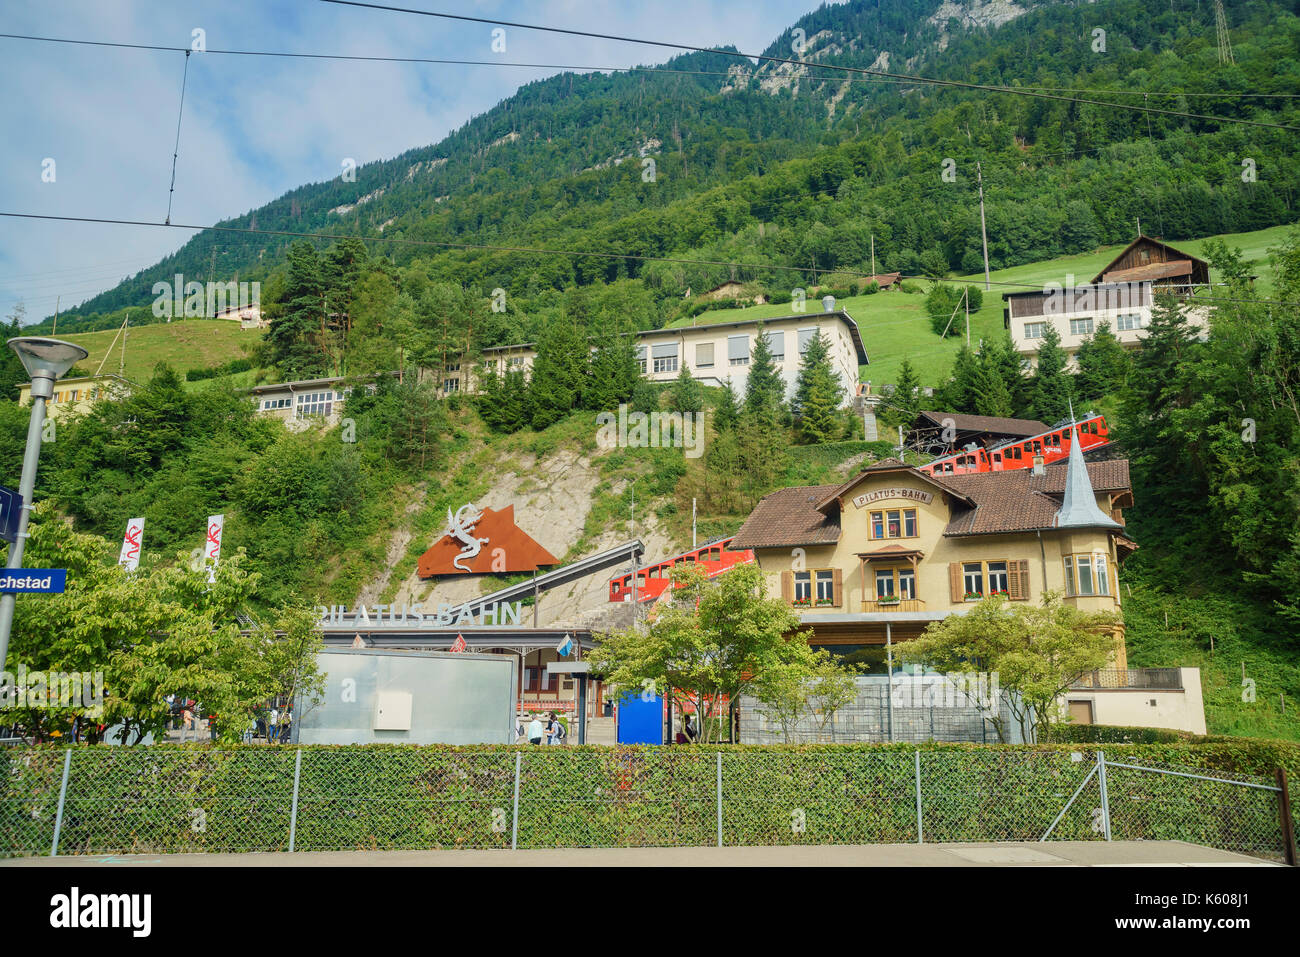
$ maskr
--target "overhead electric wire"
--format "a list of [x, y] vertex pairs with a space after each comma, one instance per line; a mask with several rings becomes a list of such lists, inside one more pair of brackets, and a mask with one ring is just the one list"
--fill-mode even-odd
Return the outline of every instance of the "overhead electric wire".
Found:
[[[351, 0], [318, 0], [322, 3], [388, 12], [394, 12], [537, 31], [726, 56], [749, 61], [772, 62], [808, 67], [808, 61], [706, 47], [669, 41], [662, 41], [560, 27], [524, 23], [491, 18], [424, 10]], [[813, 64], [820, 68], [867, 76], [888, 78], [926, 84], [1071, 102], [1145, 113], [1238, 124], [1300, 132], [1300, 128], [1261, 121], [1160, 109], [1032, 91], [1025, 88], [999, 86], [897, 73], [866, 68], [825, 64]]]
[[369, 243], [390, 243], [408, 246], [565, 256], [660, 262], [684, 265], [722, 266], [755, 269], [787, 270], [816, 275], [838, 271], [828, 268], [764, 263], [760, 264], [692, 259], [605, 251], [552, 249], [540, 247], [513, 246], [343, 234], [316, 233], [301, 231], [215, 225], [200, 225], [113, 218], [40, 214], [0, 211], [2, 217], [33, 220], [173, 228], [200, 231], [232, 232], [242, 234], [282, 236], [315, 240], [355, 239]]
[[[795, 271], [801, 273], [811, 273], [815, 279], [818, 275], [847, 271], [840, 267], [799, 266], [775, 263], [748, 263], [732, 261], [704, 260], [596, 250], [571, 250], [536, 247], [409, 239], [400, 237], [381, 237], [216, 225], [201, 225], [111, 218], [27, 213], [0, 210], [0, 217], [45, 221], [172, 228], [199, 231], [206, 230], [251, 235], [284, 236], [319, 241], [326, 240], [355, 239], [369, 243], [389, 243], [408, 246], [596, 258], [669, 263], [681, 265], [732, 267], [739, 269]], [[992, 281], [990, 284], [1032, 290], [1042, 290], [1045, 284], [1035, 284]], [[1241, 301], [1295, 305], [1300, 303], [1275, 300], [1243, 300]], [[935, 280], [933, 276], [900, 276], [900, 280]], [[1207, 301], [1232, 301], [1211, 296]], [[961, 278], [943, 281], [961, 282]]]
[[[207, 48], [204, 54], [259, 57], [426, 64], [569, 70], [591, 72], [665, 74], [670, 75], [732, 77], [732, 71], [684, 70], [655, 66], [618, 66], [446, 58], [246, 50]], [[1300, 93], [1258, 93], [1227, 91], [1220, 92], [1095, 89], [1052, 87], [1013, 87], [1005, 89], [1055, 93], [1079, 93], [1176, 97], [1259, 98], [1300, 98]], [[188, 47], [7, 33], [0, 33], [0, 38], [66, 44], [165, 52], [188, 52]], [[804, 75], [807, 79], [821, 81], [848, 79], [858, 82], [881, 82], [914, 83], [914, 78], [877, 76], [849, 77], [809, 73]], [[843, 67], [799, 61], [806, 67], [842, 71]]]
[[170, 223], [170, 217], [174, 192], [176, 171], [183, 114], [183, 108], [188, 70], [190, 51], [186, 49], [178, 113], [178, 118], [176, 136], [172, 167], [167, 210], [166, 223]]

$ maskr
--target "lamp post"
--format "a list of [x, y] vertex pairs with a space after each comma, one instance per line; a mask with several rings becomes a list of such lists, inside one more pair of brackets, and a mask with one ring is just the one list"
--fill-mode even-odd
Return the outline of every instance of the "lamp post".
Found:
[[[31, 380], [32, 406], [19, 490], [22, 501], [15, 540], [9, 547], [6, 569], [21, 568], [41, 444], [46, 402], [53, 397], [53, 383], [69, 371], [74, 364], [88, 356], [88, 351], [79, 346], [56, 339], [36, 337], [15, 337], [7, 342], [23, 364]], [[4, 669], [13, 618], [16, 595], [12, 592], [0, 594], [0, 672]]]

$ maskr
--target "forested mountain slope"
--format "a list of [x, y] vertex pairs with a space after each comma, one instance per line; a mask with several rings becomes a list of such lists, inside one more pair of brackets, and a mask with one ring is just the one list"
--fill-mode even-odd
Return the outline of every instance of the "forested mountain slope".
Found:
[[[1259, 228], [1295, 219], [1300, 173], [1293, 132], [1048, 99], [845, 74], [831, 66], [866, 68], [965, 82], [1078, 92], [1057, 95], [1288, 125], [1300, 125], [1300, 28], [1294, 0], [1253, 3], [1228, 8], [1236, 64], [1219, 64], [1212, 16], [1190, 0], [1155, 6], [1135, 0], [1089, 4], [864, 0], [810, 12], [772, 42], [764, 55], [803, 59], [802, 64], [752, 62], [716, 52], [679, 55], [655, 69], [619, 74], [565, 74], [531, 84], [439, 143], [358, 169], [355, 183], [339, 178], [298, 188], [268, 205], [227, 221], [229, 226], [450, 244], [504, 246], [753, 264], [741, 269], [619, 258], [374, 242], [371, 251], [483, 295], [496, 286], [525, 299], [576, 286], [642, 279], [662, 319], [665, 302], [739, 274], [771, 284], [806, 285], [828, 271], [869, 269], [872, 235], [878, 267], [910, 273], [975, 270], [980, 246], [974, 167], [980, 162], [986, 191], [990, 256], [995, 269], [1131, 238], [1138, 218], [1146, 230], [1174, 238]], [[152, 284], [176, 274], [246, 279], [274, 279], [291, 237], [204, 232], [166, 260], [72, 310], [87, 328], [113, 321], [90, 316], [153, 302]], [[1256, 178], [1242, 179], [1246, 159]]]

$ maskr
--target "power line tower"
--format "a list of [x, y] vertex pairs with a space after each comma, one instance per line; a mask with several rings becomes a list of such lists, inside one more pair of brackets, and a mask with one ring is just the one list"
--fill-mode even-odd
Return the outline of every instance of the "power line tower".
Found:
[[1235, 64], [1222, 0], [1214, 0], [1216, 32], [1218, 46], [1220, 64]]

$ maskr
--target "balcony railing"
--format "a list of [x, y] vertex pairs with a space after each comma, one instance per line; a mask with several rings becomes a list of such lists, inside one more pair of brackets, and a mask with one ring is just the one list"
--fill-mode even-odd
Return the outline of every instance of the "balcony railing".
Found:
[[878, 600], [863, 600], [861, 610], [865, 613], [888, 612], [919, 612], [925, 610], [924, 600], [916, 599], [904, 599], [891, 602]]
[[1070, 689], [1139, 689], [1162, 690], [1183, 690], [1180, 668], [1140, 668], [1138, 669], [1101, 669], [1081, 674], [1070, 685]]

